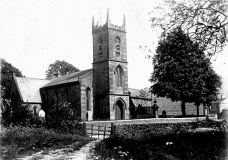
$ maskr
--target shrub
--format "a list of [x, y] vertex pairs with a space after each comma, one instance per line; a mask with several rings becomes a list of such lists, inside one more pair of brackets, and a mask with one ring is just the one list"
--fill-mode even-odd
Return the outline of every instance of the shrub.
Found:
[[74, 110], [71, 104], [71, 103], [60, 101], [61, 102], [57, 103], [50, 107], [50, 108], [47, 114], [47, 124], [48, 128], [50, 128], [54, 129], [59, 132], [63, 133], [67, 133], [83, 135], [85, 134], [85, 132], [82, 124], [77, 120], [75, 118]]
[[100, 155], [102, 159], [112, 159], [110, 158], [119, 159], [138, 159], [142, 160], [153, 159], [171, 159], [175, 160], [180, 159], [222, 159], [226, 160], [227, 146], [227, 139], [228, 133], [223, 131], [208, 131], [204, 132], [191, 132], [171, 133], [166, 135], [158, 134], [156, 135], [152, 134], [147, 136], [140, 139], [134, 139], [116, 135], [107, 139], [102, 140], [101, 142], [96, 145], [95, 152], [96, 155]]
[[4, 126], [15, 125], [26, 126], [30, 126], [39, 127], [43, 126], [43, 121], [37, 116], [39, 115], [34, 115], [29, 109], [30, 105], [28, 104], [18, 104], [13, 110], [12, 114], [10, 118], [4, 120], [3, 123]]

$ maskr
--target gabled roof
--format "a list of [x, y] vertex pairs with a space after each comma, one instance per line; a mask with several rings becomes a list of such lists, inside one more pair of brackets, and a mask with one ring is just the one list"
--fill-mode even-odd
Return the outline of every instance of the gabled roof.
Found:
[[227, 98], [223, 98], [219, 99], [215, 101], [211, 102], [214, 103], [220, 103], [226, 99]]
[[40, 95], [39, 89], [51, 81], [47, 80], [33, 78], [17, 77], [14, 77], [14, 78], [16, 85], [18, 91], [21, 99], [23, 102], [34, 103], [42, 103]]
[[128, 92], [132, 93], [131, 94], [131, 96], [138, 97], [139, 97], [140, 93], [140, 90], [131, 88], [128, 88]]
[[51, 87], [49, 86], [54, 86], [67, 83], [74, 82], [78, 81], [79, 79], [80, 78], [86, 75], [91, 72], [92, 72], [92, 69], [86, 69], [88, 70], [84, 70], [82, 71], [69, 74], [59, 77], [58, 77], [41, 88]]

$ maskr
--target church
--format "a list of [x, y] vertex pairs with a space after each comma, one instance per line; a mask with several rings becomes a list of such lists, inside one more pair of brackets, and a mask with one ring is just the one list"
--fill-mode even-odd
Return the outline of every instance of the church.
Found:
[[[69, 102], [75, 109], [75, 115], [77, 119], [84, 120], [109, 120], [130, 119], [130, 90], [128, 87], [128, 66], [127, 55], [126, 38], [125, 15], [123, 15], [123, 25], [121, 26], [113, 25], [109, 18], [109, 13], [107, 10], [107, 22], [102, 26], [95, 23], [93, 16], [92, 23], [93, 51], [93, 58], [92, 69], [89, 69], [74, 73], [62, 76], [56, 75], [55, 79], [51, 81], [47, 80], [14, 77], [14, 92], [13, 99], [20, 99], [26, 103], [36, 104], [36, 113], [40, 108], [47, 112], [49, 107], [60, 101]], [[143, 98], [149, 102], [150, 98]], [[33, 96], [37, 97], [31, 100]]]
[[[13, 105], [16, 105], [19, 101], [30, 105], [33, 112], [37, 112], [41, 109], [48, 113], [49, 107], [62, 101], [71, 103], [75, 112], [74, 114], [76, 119], [85, 121], [98, 120], [124, 120], [134, 118], [136, 108], [143, 102], [144, 105], [151, 109], [152, 104], [151, 97], [140, 97], [138, 90], [128, 88], [128, 71], [126, 31], [126, 25], [125, 15], [123, 15], [123, 22], [122, 26], [113, 25], [109, 18], [109, 13], [107, 10], [107, 16], [106, 23], [102, 25], [95, 24], [94, 17], [92, 19], [93, 54], [92, 69], [89, 69], [74, 73], [62, 76], [58, 75], [52, 80], [46, 80], [30, 78], [13, 77], [12, 92], [12, 99]], [[165, 108], [169, 107], [172, 101], [158, 100], [158, 106]], [[195, 111], [188, 111], [188, 109], [192, 109], [194, 107], [186, 105], [186, 112], [192, 114], [196, 114]], [[172, 105], [176, 107], [180, 112], [180, 107], [179, 103], [172, 103]], [[151, 116], [155, 116], [153, 111], [149, 113]], [[203, 109], [199, 109], [202, 115]], [[161, 104], [165, 102], [167, 103], [165, 105]]]

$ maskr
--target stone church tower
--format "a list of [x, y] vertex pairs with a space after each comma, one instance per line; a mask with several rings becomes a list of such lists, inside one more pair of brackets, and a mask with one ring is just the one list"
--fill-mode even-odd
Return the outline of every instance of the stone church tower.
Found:
[[126, 39], [125, 16], [123, 17], [123, 26], [118, 26], [111, 24], [109, 17], [109, 11], [107, 11], [107, 21], [103, 26], [95, 25], [93, 16], [92, 23], [93, 45], [93, 84], [92, 82], [93, 90], [93, 103], [94, 109], [93, 120], [110, 120], [129, 119], [129, 105], [128, 80], [128, 67], [127, 56]]

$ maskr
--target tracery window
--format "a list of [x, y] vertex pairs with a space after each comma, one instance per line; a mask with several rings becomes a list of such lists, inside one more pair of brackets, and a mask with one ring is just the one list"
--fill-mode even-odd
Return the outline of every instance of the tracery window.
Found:
[[56, 104], [58, 105], [59, 101], [59, 97], [58, 92], [56, 89], [54, 94], [56, 95], [54, 95], [55, 97]]
[[68, 94], [68, 89], [65, 89], [65, 102], [68, 102], [68, 96], [69, 92]]
[[105, 105], [103, 104], [105, 104], [103, 99], [101, 99], [100, 102], [100, 111], [102, 114], [105, 113]]
[[87, 110], [89, 110], [90, 112], [91, 108], [91, 90], [92, 89], [88, 88], [86, 90], [86, 102]]
[[123, 70], [121, 66], [119, 65], [118, 65], [115, 70], [114, 73], [115, 79], [115, 83], [117, 87], [122, 87], [123, 85]]

